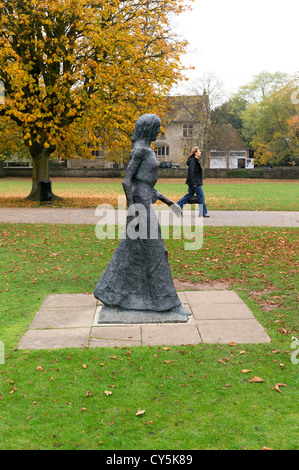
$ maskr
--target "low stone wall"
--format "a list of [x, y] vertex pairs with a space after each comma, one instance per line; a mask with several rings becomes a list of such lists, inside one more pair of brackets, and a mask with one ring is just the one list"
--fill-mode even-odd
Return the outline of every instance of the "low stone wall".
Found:
[[292, 167], [283, 167], [265, 168], [264, 173], [264, 178], [279, 179], [299, 179], [299, 166], [296, 166]]
[[[299, 179], [299, 166], [292, 167], [257, 168], [253, 169], [204, 169], [204, 178], [232, 178], [277, 179]], [[125, 174], [125, 169], [112, 169], [104, 168], [100, 169], [92, 168], [50, 168], [50, 177], [71, 177], [86, 178], [90, 177], [109, 178], [123, 178]], [[0, 176], [13, 177], [32, 177], [32, 169], [26, 168], [4, 168], [2, 175], [0, 171]], [[180, 169], [159, 169], [159, 178], [179, 178], [186, 179], [187, 175], [187, 168]]]

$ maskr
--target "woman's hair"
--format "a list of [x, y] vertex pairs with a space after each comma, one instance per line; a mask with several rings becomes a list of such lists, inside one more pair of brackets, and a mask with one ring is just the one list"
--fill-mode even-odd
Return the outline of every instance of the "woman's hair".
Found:
[[192, 147], [191, 153], [188, 157], [188, 158], [187, 160], [195, 155], [196, 151], [200, 149], [199, 148], [198, 146], [193, 148]]
[[133, 141], [137, 140], [141, 138], [146, 138], [152, 135], [153, 130], [157, 127], [158, 128], [161, 124], [161, 122], [158, 116], [154, 114], [144, 114], [136, 121], [135, 128], [133, 133], [132, 140]]

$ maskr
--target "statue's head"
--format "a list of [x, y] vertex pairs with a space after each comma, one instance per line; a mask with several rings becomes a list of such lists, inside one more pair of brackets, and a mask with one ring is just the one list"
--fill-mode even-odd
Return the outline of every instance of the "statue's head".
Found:
[[156, 140], [157, 135], [160, 131], [161, 122], [158, 116], [154, 114], [143, 114], [136, 122], [134, 132], [132, 138], [133, 142], [139, 139], [149, 139], [152, 141]]

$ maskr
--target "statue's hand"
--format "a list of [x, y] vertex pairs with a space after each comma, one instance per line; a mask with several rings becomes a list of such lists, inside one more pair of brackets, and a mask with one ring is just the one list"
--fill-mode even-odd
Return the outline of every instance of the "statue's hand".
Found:
[[182, 217], [183, 216], [183, 212], [179, 205], [178, 204], [174, 203], [170, 205], [171, 210], [179, 217]]

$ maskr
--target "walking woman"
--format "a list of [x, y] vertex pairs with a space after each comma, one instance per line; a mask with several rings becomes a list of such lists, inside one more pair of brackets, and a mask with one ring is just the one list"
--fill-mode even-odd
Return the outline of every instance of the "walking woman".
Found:
[[[186, 184], [188, 184], [189, 189], [187, 194], [176, 203], [182, 208], [188, 202], [188, 198], [194, 195], [194, 192], [198, 196], [200, 200], [199, 211], [199, 216], [209, 217], [206, 206], [205, 201], [204, 192], [202, 187], [203, 183], [202, 172], [202, 168], [200, 163], [199, 158], [201, 154], [199, 147], [194, 147], [191, 152], [190, 156], [189, 156], [187, 161], [188, 171], [188, 175], [186, 180]], [[202, 214], [201, 211], [201, 206], [202, 208]]]

